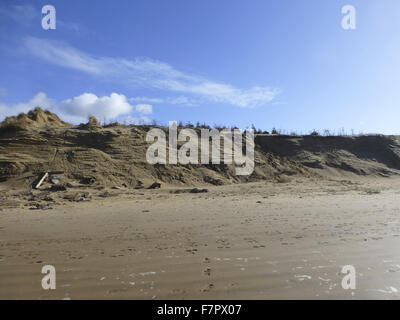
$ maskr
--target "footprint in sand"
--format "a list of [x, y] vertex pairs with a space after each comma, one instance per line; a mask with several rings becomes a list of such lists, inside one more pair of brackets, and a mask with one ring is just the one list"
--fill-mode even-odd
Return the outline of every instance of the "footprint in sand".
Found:
[[204, 274], [208, 276], [211, 276], [211, 268], [207, 267], [204, 271]]
[[208, 284], [200, 291], [204, 292], [208, 292], [212, 290], [214, 286], [215, 285], [211, 283], [209, 284]]
[[265, 248], [265, 245], [259, 244], [257, 245], [253, 245], [253, 248]]
[[203, 263], [210, 263], [210, 260], [207, 256], [205, 259], [204, 257]]
[[230, 244], [228, 240], [226, 239], [218, 239], [217, 241], [216, 239], [216, 243], [220, 246], [217, 246], [218, 249], [229, 248], [230, 248]]
[[186, 249], [186, 252], [189, 252], [193, 254], [197, 254], [196, 253], [198, 250], [194, 248], [190, 249]]
[[174, 294], [185, 294], [186, 292], [185, 290], [177, 288], [175, 288], [171, 290], [171, 293]]

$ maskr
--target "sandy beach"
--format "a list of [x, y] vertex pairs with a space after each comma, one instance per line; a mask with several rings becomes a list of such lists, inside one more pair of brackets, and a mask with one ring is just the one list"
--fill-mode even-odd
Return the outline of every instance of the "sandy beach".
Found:
[[[395, 299], [400, 297], [400, 255], [397, 250], [400, 245], [399, 193], [400, 178], [362, 179], [354, 180], [328, 179], [298, 179], [290, 183], [273, 183], [261, 182], [213, 187], [207, 193], [191, 194], [182, 189], [135, 190], [115, 198], [62, 205], [50, 210], [5, 209], [1, 212], [0, 233], [0, 299]], [[43, 290], [41, 286], [41, 267], [50, 264], [57, 269], [57, 290]], [[357, 273], [356, 290], [344, 290], [341, 285], [343, 265], [354, 265]]]
[[[0, 162], [0, 301], [13, 308], [16, 300], [33, 300], [41, 316], [46, 307], [37, 300], [101, 300], [101, 307], [88, 306], [91, 317], [95, 311], [115, 317], [116, 305], [125, 304], [130, 313], [146, 312], [144, 318], [243, 318], [255, 313], [269, 315], [273, 304], [282, 316], [287, 312], [321, 315], [307, 301], [346, 300], [347, 307], [358, 313], [360, 306], [352, 307], [357, 300], [400, 300], [400, 118], [398, 81], [400, 73], [400, 1], [218, 1], [79, 1], [79, 7], [72, 1], [0, 1]], [[341, 307], [324, 309], [324, 313], [350, 314]], [[66, 313], [83, 315], [72, 308], [67, 301]], [[111, 309], [105, 300], [113, 300]], [[29, 306], [30, 317], [36, 312]]]

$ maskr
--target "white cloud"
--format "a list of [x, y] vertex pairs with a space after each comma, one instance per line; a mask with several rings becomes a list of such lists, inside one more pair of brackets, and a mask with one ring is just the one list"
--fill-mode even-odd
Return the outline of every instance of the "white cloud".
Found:
[[25, 47], [31, 54], [49, 62], [64, 67], [78, 70], [98, 77], [102, 76], [107, 79], [132, 86], [140, 86], [168, 91], [192, 94], [203, 99], [214, 102], [225, 103], [241, 107], [252, 107], [261, 106], [273, 100], [279, 92], [279, 89], [273, 88], [256, 86], [249, 89], [243, 89], [227, 84], [211, 81], [202, 77], [187, 74], [175, 69], [166, 63], [145, 58], [138, 58], [131, 60], [121, 58], [99, 57], [93, 56], [70, 46], [64, 43], [46, 40], [33, 37], [29, 37], [24, 40]]
[[99, 97], [92, 93], [84, 93], [78, 96], [56, 103], [47, 97], [45, 93], [41, 92], [36, 95], [28, 102], [24, 103], [10, 104], [0, 103], [0, 121], [9, 116], [13, 116], [22, 112], [26, 112], [38, 106], [56, 113], [65, 121], [76, 124], [87, 121], [89, 115], [93, 115], [101, 122], [105, 120], [110, 121], [118, 120], [128, 123], [146, 123], [150, 121], [145, 115], [152, 114], [152, 106], [148, 104], [140, 104], [135, 107], [130, 104], [124, 95], [111, 92], [110, 96]]
[[105, 119], [108, 120], [112, 120], [122, 115], [127, 115], [133, 111], [133, 107], [128, 102], [125, 96], [121, 94], [113, 93], [109, 96], [98, 97], [92, 93], [85, 93], [81, 95], [70, 99], [65, 100], [58, 104], [55, 108], [61, 115], [63, 117], [69, 121], [76, 122], [80, 122], [85, 121], [90, 114], [96, 117], [101, 121]]
[[137, 105], [136, 106], [136, 111], [142, 114], [152, 114], [152, 105], [148, 104], [139, 104]]
[[29, 102], [13, 104], [10, 104], [0, 103], [0, 119], [4, 119], [4, 118], [9, 116], [16, 115], [22, 112], [27, 112], [32, 109], [39, 106], [45, 109], [49, 109], [52, 104], [52, 100], [48, 98], [46, 94], [42, 92], [40, 92], [34, 96]]

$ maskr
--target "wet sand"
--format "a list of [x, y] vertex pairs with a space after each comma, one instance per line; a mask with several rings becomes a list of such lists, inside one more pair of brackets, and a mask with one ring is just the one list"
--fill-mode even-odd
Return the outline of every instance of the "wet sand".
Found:
[[[400, 178], [388, 178], [352, 181], [344, 180], [303, 180], [294, 178], [290, 183], [269, 183], [261, 182], [210, 188], [208, 193], [192, 194], [188, 193], [174, 194], [167, 189], [138, 191], [134, 194], [87, 202], [67, 204], [48, 210], [4, 209], [0, 214], [0, 299], [399, 299], [400, 291]], [[53, 265], [57, 273], [57, 290], [44, 291], [41, 286], [41, 267], [48, 264]], [[353, 265], [357, 270], [355, 290], [342, 290], [341, 282], [344, 275], [340, 274], [342, 265]]]

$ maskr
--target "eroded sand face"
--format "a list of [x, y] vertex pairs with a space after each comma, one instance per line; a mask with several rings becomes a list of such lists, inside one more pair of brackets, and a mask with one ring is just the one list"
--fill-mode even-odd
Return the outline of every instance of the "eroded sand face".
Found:
[[[192, 194], [172, 194], [165, 190], [147, 190], [119, 197], [82, 203], [66, 204], [47, 211], [38, 210], [8, 209], [0, 213], [0, 299], [259, 299], [396, 299], [400, 297], [400, 223], [400, 179], [382, 179], [356, 181], [298, 180], [283, 184], [255, 183], [211, 188], [208, 193]], [[57, 273], [57, 290], [46, 291], [41, 288], [41, 267], [48, 264], [55, 266]], [[343, 290], [341, 284], [343, 277], [340, 273], [342, 265], [353, 265], [357, 270], [356, 290]]]

